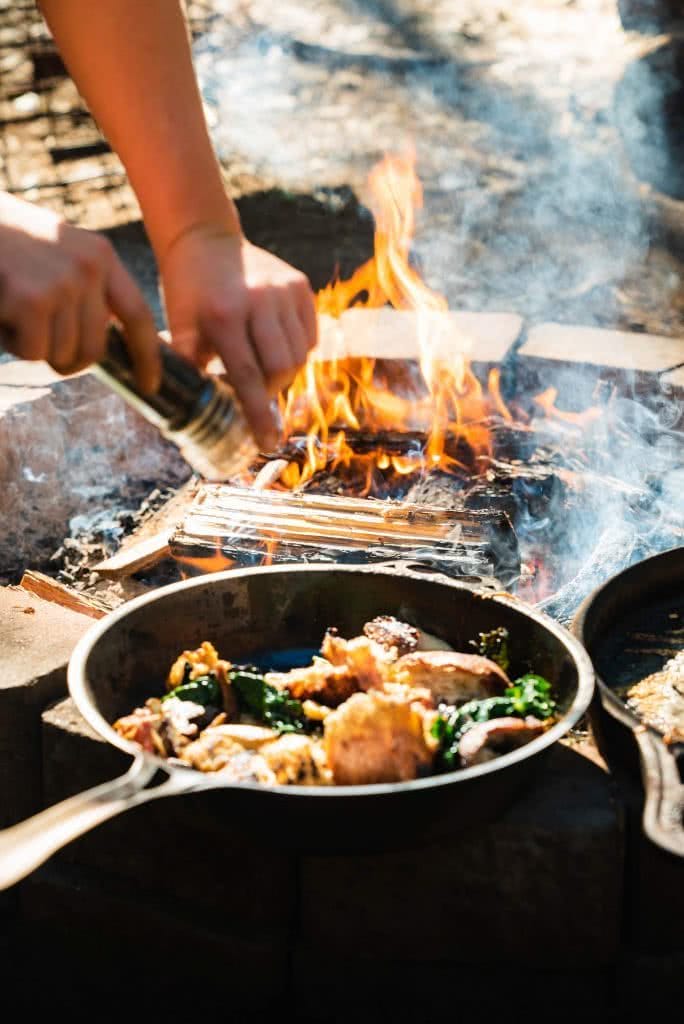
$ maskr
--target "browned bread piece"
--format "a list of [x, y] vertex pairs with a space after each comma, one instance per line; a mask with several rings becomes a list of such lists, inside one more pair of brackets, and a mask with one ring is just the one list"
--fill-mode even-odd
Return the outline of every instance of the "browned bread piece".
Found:
[[429, 688], [436, 702], [442, 701], [449, 704], [459, 704], [472, 699], [481, 699], [502, 694], [505, 689], [511, 685], [507, 675], [495, 662], [479, 655], [450, 651], [426, 651], [409, 654], [399, 659], [392, 667], [392, 677], [394, 681], [407, 685]]

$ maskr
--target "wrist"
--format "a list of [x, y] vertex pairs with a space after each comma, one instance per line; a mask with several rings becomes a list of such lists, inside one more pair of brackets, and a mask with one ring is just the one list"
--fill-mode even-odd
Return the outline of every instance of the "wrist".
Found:
[[214, 217], [210, 219], [199, 218], [195, 220], [190, 220], [177, 228], [175, 234], [169, 234], [161, 246], [152, 242], [159, 269], [163, 272], [165, 266], [181, 251], [192, 254], [193, 247], [200, 246], [219, 240], [234, 242], [236, 250], [240, 249], [245, 239], [242, 230], [237, 209], [234, 208], [234, 217]]
[[168, 225], [165, 230], [150, 234], [150, 239], [159, 267], [163, 266], [170, 254], [183, 244], [192, 240], [233, 237], [241, 242], [243, 237], [241, 224], [237, 208], [229, 201], [230, 205], [215, 211], [203, 211], [178, 221], [172, 225]]

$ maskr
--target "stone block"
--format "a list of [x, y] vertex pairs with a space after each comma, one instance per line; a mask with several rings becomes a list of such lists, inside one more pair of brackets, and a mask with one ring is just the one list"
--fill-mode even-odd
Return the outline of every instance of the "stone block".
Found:
[[[182, 908], [165, 894], [142, 889], [129, 880], [62, 867], [43, 868], [20, 886], [20, 912], [12, 933], [3, 992], [3, 1007], [26, 1007], [28, 1000], [33, 1009], [82, 1012], [84, 1004], [108, 1020], [109, 1012], [171, 1016], [175, 1019], [204, 1007], [226, 1008], [226, 1019], [245, 1021], [264, 1019], [287, 994], [288, 945], [282, 935], [247, 934], [233, 918], [230, 905], [217, 904], [211, 923], [202, 923], [191, 908]], [[162, 861], [166, 853], [161, 843], [157, 854]], [[222, 850], [215, 848], [214, 856], [220, 860]]]
[[41, 713], [48, 704], [66, 691], [66, 666], [72, 650], [79, 638], [94, 621], [90, 618], [42, 600], [20, 588], [0, 588], [0, 646], [2, 650], [2, 674], [0, 678], [0, 827], [6, 827], [40, 809], [42, 798]]
[[[476, 966], [459, 964], [451, 959], [427, 962], [411, 960], [387, 960], [380, 949], [371, 957], [354, 957], [352, 949], [346, 957], [331, 957], [321, 950], [298, 950], [294, 958], [293, 996], [298, 1022], [315, 1024], [376, 1024], [387, 1021], [400, 1024], [442, 1024], [446, 1021], [491, 1021], [505, 1019], [545, 1022], [612, 1021], [611, 1011], [615, 1004], [615, 972], [610, 968], [575, 970], [565, 968], [560, 963], [555, 969], [539, 970], [535, 963], [536, 952], [521, 934], [504, 967], [491, 958]], [[457, 951], [468, 938], [454, 921], [452, 933], [452, 948]], [[363, 932], [359, 930], [357, 947], [363, 944]]]
[[[184, 908], [212, 928], [217, 916], [227, 915], [235, 928], [261, 934], [283, 933], [290, 925], [295, 909], [296, 869], [294, 857], [251, 840], [229, 816], [220, 791], [159, 800], [120, 815], [70, 844], [56, 857], [54, 862], [98, 870], [135, 886], [138, 892], [166, 901], [179, 912]], [[96, 735], [86, 724], [69, 698], [48, 708], [43, 716], [45, 802], [49, 805], [126, 771], [131, 759]]]
[[177, 485], [190, 476], [190, 470], [174, 446], [115, 393], [89, 373], [61, 379], [45, 365], [16, 361], [0, 363], [0, 513], [4, 525], [0, 543], [0, 576], [13, 580], [27, 567], [38, 568], [69, 534], [72, 517], [106, 511], [108, 506], [125, 507], [127, 497], [133, 510], [153, 487], [164, 484]]
[[448, 959], [463, 964], [487, 963], [502, 968], [511, 950], [519, 948], [523, 936], [526, 948], [533, 949], [536, 968], [592, 968], [615, 960], [621, 920], [623, 872], [622, 817], [614, 799], [607, 772], [568, 744], [557, 744], [550, 753], [542, 773], [497, 822], [434, 846], [362, 857], [306, 857], [302, 863], [300, 940], [307, 949], [326, 949], [329, 957], [353, 955], [361, 958], [381, 955], [388, 960], [435, 961]]

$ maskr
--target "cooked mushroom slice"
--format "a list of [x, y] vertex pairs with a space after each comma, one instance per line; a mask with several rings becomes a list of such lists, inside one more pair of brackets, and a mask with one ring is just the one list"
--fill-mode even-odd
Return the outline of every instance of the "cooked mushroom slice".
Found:
[[418, 640], [417, 651], [435, 651], [439, 650], [446, 651], [454, 651], [454, 648], [448, 643], [435, 635], [426, 632], [418, 628]]
[[418, 649], [419, 637], [419, 631], [414, 627], [393, 617], [394, 616], [378, 616], [364, 625], [363, 632], [367, 637], [388, 650], [394, 649], [396, 657], [401, 657]]
[[321, 742], [308, 737], [294, 734], [286, 734], [261, 748], [260, 752], [278, 784], [323, 785], [331, 784], [332, 778], [326, 762], [325, 751]]
[[253, 750], [242, 750], [233, 755], [220, 771], [222, 780], [233, 782], [250, 782], [265, 785], [274, 785], [276, 781], [275, 776], [268, 766], [261, 754]]
[[256, 749], [275, 738], [276, 733], [272, 730], [255, 727], [232, 725], [228, 724], [208, 728], [193, 742], [182, 748], [179, 755], [182, 760], [197, 769], [206, 772], [220, 771], [230, 766], [233, 758], [239, 754], [249, 752], [248, 747]]
[[356, 694], [324, 720], [324, 739], [328, 762], [336, 784], [351, 785], [410, 780], [429, 770], [432, 764], [437, 744], [429, 732], [436, 713], [427, 709], [410, 688], [394, 688], [390, 694], [375, 690]]
[[545, 731], [545, 724], [532, 716], [522, 719], [508, 716], [473, 725], [463, 736], [458, 747], [462, 766], [466, 767], [484, 763], [525, 744]]
[[494, 662], [482, 656], [450, 651], [415, 652], [398, 660], [392, 668], [393, 679], [407, 685], [428, 687], [436, 701], [442, 701], [448, 704], [457, 704], [474, 699], [482, 699], [501, 694], [511, 684], [505, 672]]

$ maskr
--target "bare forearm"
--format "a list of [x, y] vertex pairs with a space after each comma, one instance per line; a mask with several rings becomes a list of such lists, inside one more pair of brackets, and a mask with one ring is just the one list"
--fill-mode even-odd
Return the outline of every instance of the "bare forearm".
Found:
[[201, 225], [235, 233], [240, 232], [237, 212], [225, 193], [217, 161], [209, 138], [192, 63], [187, 31], [178, 0], [105, 0], [40, 0], [41, 7], [69, 70], [107, 138], [121, 158], [143, 210], [147, 231], [159, 258], [180, 235]]

